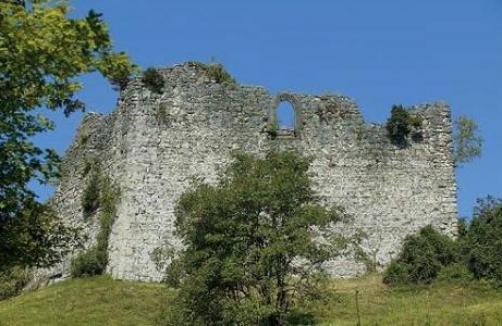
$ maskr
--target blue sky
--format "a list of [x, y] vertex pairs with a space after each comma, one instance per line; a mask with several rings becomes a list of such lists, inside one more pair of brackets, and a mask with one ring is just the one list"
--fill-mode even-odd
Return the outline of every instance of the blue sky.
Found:
[[[325, 92], [341, 93], [355, 99], [368, 122], [385, 122], [392, 105], [398, 103], [408, 105], [439, 100], [447, 101], [451, 105], [454, 116], [467, 115], [478, 121], [485, 140], [483, 157], [457, 170], [459, 209], [461, 216], [470, 216], [477, 198], [490, 194], [502, 198], [502, 151], [498, 148], [502, 142], [502, 0], [413, 0], [273, 1], [268, 0], [240, 1], [188, 1], [75, 0], [71, 2], [77, 16], [91, 9], [102, 12], [109, 25], [117, 49], [128, 52], [134, 61], [142, 67], [155, 66], [168, 66], [190, 60], [209, 61], [213, 58], [223, 63], [239, 83], [265, 86], [272, 92], [287, 90], [317, 94]], [[89, 109], [100, 112], [109, 112], [114, 108], [117, 95], [100, 76], [83, 77], [86, 88], [81, 94]], [[82, 115], [76, 114], [67, 120], [56, 113], [57, 131], [37, 138], [39, 144], [57, 148], [62, 154], [71, 141]], [[49, 190], [37, 188], [42, 200], [48, 196]]]

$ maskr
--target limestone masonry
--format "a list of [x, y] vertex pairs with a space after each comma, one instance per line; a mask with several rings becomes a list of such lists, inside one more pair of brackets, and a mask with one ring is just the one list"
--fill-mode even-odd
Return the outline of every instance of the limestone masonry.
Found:
[[[99, 162], [101, 172], [108, 175], [120, 190], [120, 199], [117, 205], [117, 216], [110, 238], [108, 271], [114, 278], [147, 281], [160, 281], [167, 262], [158, 249], [166, 245], [179, 246], [181, 242], [173, 237], [174, 209], [178, 198], [188, 187], [193, 176], [203, 177], [209, 182], [216, 182], [218, 174], [229, 164], [233, 149], [262, 154], [271, 148], [293, 149], [314, 159], [311, 169], [316, 190], [326, 203], [341, 204], [354, 219], [352, 224], [333, 228], [347, 233], [358, 228], [368, 233], [363, 245], [370, 258], [383, 265], [399, 252], [402, 239], [429, 223], [453, 237], [456, 229], [456, 188], [452, 155], [451, 116], [449, 107], [443, 103], [426, 104], [413, 107], [410, 112], [423, 118], [421, 139], [403, 148], [390, 143], [384, 125], [367, 124], [351, 98], [337, 95], [318, 96], [290, 93], [269, 94], [264, 88], [221, 84], [209, 78], [204, 65], [191, 62], [170, 68], [159, 69], [165, 80], [164, 92], [160, 95], [150, 91], [136, 78], [121, 93], [117, 109], [110, 115], [91, 113], [86, 116], [73, 143], [67, 153], [62, 168], [64, 176], [51, 203], [68, 223], [84, 226], [90, 237], [87, 246], [92, 245], [98, 230], [98, 213], [84, 221], [81, 203], [81, 196], [91, 175], [85, 171], [90, 162]], [[295, 130], [279, 130], [275, 138], [267, 132], [276, 119], [276, 110], [281, 101], [288, 101], [293, 105], [295, 113]], [[348, 257], [331, 262], [329, 268], [334, 275], [342, 277], [354, 276], [364, 271], [364, 266]], [[65, 276], [69, 271], [69, 259], [56, 269]]]

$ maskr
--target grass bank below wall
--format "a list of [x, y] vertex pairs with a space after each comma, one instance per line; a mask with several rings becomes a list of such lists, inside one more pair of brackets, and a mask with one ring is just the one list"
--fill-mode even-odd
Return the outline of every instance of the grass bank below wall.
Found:
[[[429, 288], [399, 289], [390, 289], [382, 285], [380, 276], [371, 276], [354, 280], [334, 280], [331, 285], [338, 292], [321, 303], [312, 303], [312, 309], [320, 325], [357, 325], [358, 317], [355, 300], [355, 294], [358, 290], [359, 316], [362, 326], [419, 325], [489, 326], [502, 325], [502, 291], [497, 291], [482, 283], [475, 283], [465, 286], [450, 284], [437, 284]], [[0, 326], [31, 325], [94, 325], [156, 325], [165, 299], [171, 292], [166, 290], [162, 285], [131, 282], [114, 281], [107, 277], [102, 276], [93, 278], [68, 280], [40, 290], [27, 292], [17, 297], [4, 301], [0, 301]]]
[[41, 325], [82, 326], [91, 325], [96, 326], [100, 325], [115, 326], [129, 325], [133, 326], [148, 325], [155, 325], [156, 320], [165, 291], [163, 285], [132, 282], [114, 281], [110, 278], [105, 276], [90, 278], [69, 280], [38, 290], [28, 292], [6, 301], [0, 301], [0, 326], [30, 325], [29, 326]]
[[334, 281], [332, 285], [337, 291], [337, 295], [324, 304], [317, 306], [315, 315], [323, 320], [322, 325], [357, 326], [358, 318], [356, 303], [356, 291], [358, 291], [359, 315], [361, 325], [379, 326], [398, 325], [408, 326], [413, 325], [491, 326], [502, 325], [502, 291], [495, 290], [490, 285], [478, 282], [472, 283], [466, 286], [451, 284], [435, 284], [429, 287], [423, 287], [391, 289], [381, 283], [381, 276], [371, 276], [353, 280], [342, 280]]

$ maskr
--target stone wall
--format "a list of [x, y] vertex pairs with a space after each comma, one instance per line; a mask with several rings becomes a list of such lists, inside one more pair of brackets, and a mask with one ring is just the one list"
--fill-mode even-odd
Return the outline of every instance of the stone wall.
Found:
[[[101, 172], [108, 174], [120, 190], [120, 198], [109, 246], [110, 259], [108, 270], [114, 278], [147, 281], [160, 281], [166, 262], [155, 254], [157, 249], [169, 244], [177, 247], [181, 243], [173, 237], [174, 209], [177, 199], [186, 190], [194, 176], [204, 177], [208, 182], [216, 182], [218, 174], [230, 163], [232, 150], [241, 150], [261, 154], [272, 148], [294, 149], [314, 158], [311, 171], [316, 189], [325, 201], [342, 205], [355, 220], [350, 227], [343, 226], [344, 233], [357, 228], [366, 232], [368, 236], [364, 241], [364, 248], [377, 263], [385, 264], [398, 252], [403, 237], [430, 223], [450, 236], [454, 235], [456, 223], [456, 189], [452, 157], [451, 120], [449, 107], [443, 103], [428, 104], [410, 108], [412, 113], [423, 118], [422, 139], [404, 148], [391, 144], [382, 125], [367, 124], [353, 101], [347, 97], [336, 95], [315, 96], [303, 94], [283, 93], [271, 95], [264, 88], [220, 84], [210, 78], [204, 65], [193, 63], [158, 70], [166, 80], [163, 95], [153, 93], [135, 79], [122, 93], [116, 110], [110, 115], [90, 114], [86, 116], [65, 158], [61, 183], [51, 203], [71, 223], [84, 225], [90, 237], [87, 246], [91, 245], [97, 232], [97, 215], [84, 221], [81, 206], [81, 195], [90, 176], [84, 172], [89, 162], [99, 162]], [[289, 101], [295, 109], [295, 130], [280, 130], [273, 138], [268, 131], [276, 119], [275, 111], [281, 101]], [[340, 277], [352, 276], [364, 271], [364, 266], [347, 258], [329, 263], [331, 272]], [[62, 266], [63, 274], [68, 273], [68, 261]]]

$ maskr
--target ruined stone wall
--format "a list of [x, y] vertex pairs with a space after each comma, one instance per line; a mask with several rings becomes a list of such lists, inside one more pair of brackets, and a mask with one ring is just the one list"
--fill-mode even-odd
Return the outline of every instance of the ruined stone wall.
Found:
[[[410, 111], [423, 119], [422, 140], [404, 148], [391, 144], [383, 126], [366, 123], [353, 101], [346, 97], [335, 95], [317, 96], [287, 93], [272, 95], [262, 88], [220, 84], [209, 78], [204, 65], [189, 63], [160, 70], [166, 80], [163, 95], [152, 93], [137, 79], [122, 92], [118, 107], [111, 115], [89, 114], [84, 120], [72, 145], [67, 153], [63, 167], [64, 177], [51, 203], [70, 223], [83, 224], [90, 236], [89, 247], [97, 233], [97, 215], [84, 221], [81, 206], [81, 196], [89, 177], [84, 172], [89, 161], [99, 162], [100, 170], [109, 175], [121, 193], [109, 246], [110, 259], [108, 270], [114, 278], [148, 281], [160, 281], [166, 262], [155, 254], [157, 249], [169, 244], [176, 247], [181, 244], [173, 237], [174, 209], [177, 199], [186, 190], [193, 176], [203, 177], [209, 182], [215, 182], [218, 174], [229, 164], [231, 150], [241, 150], [261, 154], [272, 148], [294, 149], [314, 158], [311, 171], [316, 189], [326, 203], [342, 205], [355, 220], [350, 227], [343, 226], [344, 232], [359, 228], [369, 235], [363, 244], [370, 256], [380, 264], [385, 264], [398, 252], [403, 237], [430, 223], [449, 235], [455, 234], [456, 208], [456, 191], [451, 150], [451, 120], [449, 107], [442, 103], [417, 106]], [[289, 101], [295, 109], [295, 130], [280, 130], [275, 138], [266, 132], [276, 119], [276, 107], [284, 100]], [[330, 262], [331, 273], [338, 276], [352, 276], [364, 271], [364, 266], [348, 258]], [[68, 261], [63, 266], [63, 274], [68, 272]]]

